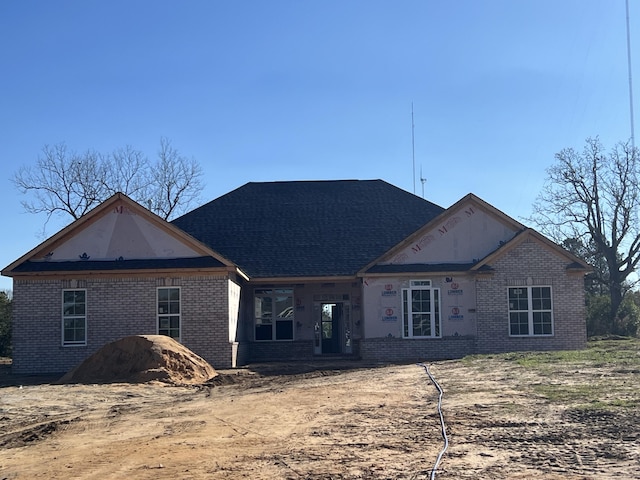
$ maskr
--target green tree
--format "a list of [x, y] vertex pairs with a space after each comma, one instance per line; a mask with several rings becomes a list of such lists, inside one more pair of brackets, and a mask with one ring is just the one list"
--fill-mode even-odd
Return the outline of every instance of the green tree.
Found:
[[608, 268], [607, 263], [603, 256], [599, 253], [591, 240], [587, 245], [579, 238], [569, 238], [562, 241], [561, 246], [586, 262], [594, 269], [585, 276], [585, 288], [587, 293], [593, 295], [603, 295], [608, 294]]
[[619, 143], [609, 152], [605, 151], [598, 138], [587, 140], [582, 152], [569, 148], [563, 150], [555, 155], [556, 162], [547, 170], [547, 179], [542, 191], [534, 204], [534, 213], [531, 219], [541, 231], [559, 242], [567, 238], [580, 239], [584, 245], [592, 245], [596, 252], [605, 260], [607, 268], [605, 281], [610, 299], [608, 321], [610, 331], [614, 334], [619, 323], [616, 319], [624, 297], [630, 275], [635, 271], [640, 259], [640, 230], [637, 225], [640, 212], [640, 157], [637, 150], [629, 143]]
[[[611, 333], [609, 318], [610, 306], [610, 297], [607, 295], [587, 294], [587, 332], [588, 336], [599, 336]], [[637, 336], [640, 331], [640, 292], [630, 291], [625, 296], [618, 310], [615, 329], [616, 333], [620, 335], [631, 336]]]
[[11, 356], [11, 310], [12, 302], [9, 293], [6, 291], [0, 291], [0, 356]]

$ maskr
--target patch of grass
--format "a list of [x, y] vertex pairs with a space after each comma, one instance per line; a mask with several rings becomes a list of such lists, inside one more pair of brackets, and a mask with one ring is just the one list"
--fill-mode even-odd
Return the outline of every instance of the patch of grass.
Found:
[[523, 410], [523, 406], [519, 404], [512, 402], [504, 402], [506, 403], [501, 403], [496, 406], [508, 413], [515, 413], [522, 412]]
[[535, 393], [542, 396], [549, 401], [555, 403], [571, 403], [571, 404], [594, 401], [594, 399], [603, 397], [608, 392], [608, 388], [604, 385], [598, 384], [577, 384], [573, 385], [555, 384], [537, 384], [532, 386]]
[[595, 367], [614, 364], [618, 366], [640, 366], [640, 339], [634, 338], [624, 338], [622, 339], [589, 341], [586, 349], [578, 350], [531, 352], [514, 352], [497, 355], [478, 355], [466, 357], [465, 361], [471, 363], [481, 358], [488, 359], [492, 358], [515, 363], [523, 367], [544, 369], [544, 367], [570, 364], [575, 365], [587, 365]]
[[587, 349], [568, 351], [521, 352], [487, 355], [477, 355], [466, 357], [463, 361], [466, 365], [479, 371], [501, 371], [510, 378], [519, 378], [516, 387], [526, 394], [536, 395], [543, 398], [550, 403], [583, 409], [611, 411], [618, 409], [640, 409], [640, 391], [637, 387], [640, 379], [640, 339], [619, 337], [615, 339], [602, 339], [588, 342]]
[[584, 411], [612, 411], [618, 409], [634, 409], [640, 407], [640, 399], [612, 399], [614, 400], [607, 401], [595, 400], [588, 403], [578, 405], [574, 408]]

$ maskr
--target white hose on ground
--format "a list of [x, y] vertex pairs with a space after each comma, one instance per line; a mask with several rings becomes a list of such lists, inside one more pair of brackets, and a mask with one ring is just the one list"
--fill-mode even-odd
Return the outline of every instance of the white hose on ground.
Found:
[[424, 368], [430, 379], [439, 392], [437, 408], [439, 415], [441, 427], [441, 431], [444, 442], [444, 446], [438, 455], [434, 465], [431, 472], [430, 479], [434, 480], [438, 468], [443, 456], [448, 448], [449, 443], [447, 435], [446, 430], [444, 419], [442, 411], [442, 403], [443, 391], [442, 389], [430, 371], [429, 366], [423, 363], [419, 363], [418, 366], [422, 366]]

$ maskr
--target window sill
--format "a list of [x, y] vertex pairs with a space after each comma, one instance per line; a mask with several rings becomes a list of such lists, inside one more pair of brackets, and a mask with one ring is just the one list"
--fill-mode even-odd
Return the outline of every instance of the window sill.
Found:
[[259, 343], [266, 343], [270, 342], [275, 343], [292, 342], [296, 339], [290, 339], [272, 340], [274, 339], [268, 340], [257, 340], [257, 339], [252, 341]]
[[510, 334], [509, 337], [512, 338], [545, 338], [554, 337], [554, 334], [534, 334], [518, 335], [514, 335]]
[[411, 336], [407, 337], [402, 337], [402, 339], [407, 340], [430, 340], [428, 339], [434, 340], [438, 340], [444, 338], [441, 336]]

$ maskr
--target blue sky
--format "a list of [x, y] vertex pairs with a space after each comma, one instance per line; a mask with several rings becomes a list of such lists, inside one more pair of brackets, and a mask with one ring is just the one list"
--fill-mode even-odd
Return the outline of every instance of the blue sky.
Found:
[[[180, 152], [199, 161], [206, 173], [202, 204], [250, 181], [325, 179], [381, 179], [422, 196], [421, 169], [424, 179], [424, 197], [446, 208], [470, 191], [518, 220], [528, 216], [556, 152], [565, 147], [582, 148], [586, 137], [598, 135], [606, 146], [630, 137], [625, 0], [336, 0], [44, 1], [0, 1], [0, 154], [3, 233], [0, 237], [0, 269], [39, 244], [45, 217], [22, 212], [21, 197], [10, 180], [20, 165], [34, 165], [44, 145], [63, 142], [76, 151], [91, 149], [107, 152], [129, 144], [153, 157], [162, 136], [168, 137]], [[633, 79], [640, 84], [640, 9], [638, 0], [630, 0]], [[68, 217], [49, 221], [46, 234], [53, 234], [69, 222]], [[416, 177], [413, 173], [411, 112], [413, 102]], [[1, 277], [0, 289], [11, 289], [11, 278]]]

